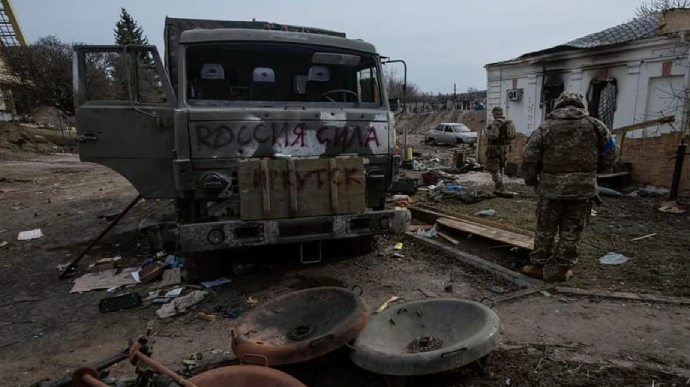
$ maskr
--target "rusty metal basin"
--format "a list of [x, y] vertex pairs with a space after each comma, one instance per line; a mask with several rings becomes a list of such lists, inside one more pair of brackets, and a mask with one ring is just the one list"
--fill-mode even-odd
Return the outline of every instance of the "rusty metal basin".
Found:
[[266, 303], [246, 314], [240, 319], [232, 332], [232, 350], [240, 358], [246, 355], [258, 355], [266, 357], [268, 365], [278, 365], [298, 363], [318, 357], [339, 348], [356, 337], [366, 324], [368, 319], [366, 304], [362, 298], [348, 289], [336, 287], [318, 287], [289, 293]]
[[223, 367], [202, 373], [188, 380], [200, 387], [306, 387], [303, 383], [291, 376], [283, 372], [271, 368], [253, 365], [239, 365]]
[[382, 375], [407, 376], [431, 374], [455, 369], [474, 362], [486, 356], [496, 347], [500, 340], [500, 320], [494, 311], [483, 305], [475, 302], [455, 299], [430, 299], [393, 306], [371, 317], [369, 323], [356, 339], [350, 354], [351, 359], [360, 367]]

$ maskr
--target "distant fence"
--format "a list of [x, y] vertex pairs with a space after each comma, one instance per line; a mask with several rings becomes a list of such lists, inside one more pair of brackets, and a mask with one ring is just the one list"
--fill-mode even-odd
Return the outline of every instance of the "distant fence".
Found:
[[[459, 110], [465, 111], [478, 110], [484, 110], [484, 104], [478, 101], [471, 100], [455, 101], [450, 100], [446, 101], [422, 102], [406, 102], [406, 112], [411, 113], [425, 113], [446, 111]], [[398, 100], [391, 100], [389, 101], [391, 111], [399, 112], [403, 110], [402, 101]]]

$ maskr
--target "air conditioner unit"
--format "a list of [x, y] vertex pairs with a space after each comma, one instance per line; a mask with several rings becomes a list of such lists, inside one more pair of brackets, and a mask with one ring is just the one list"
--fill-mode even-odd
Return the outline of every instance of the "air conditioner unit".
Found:
[[507, 91], [507, 96], [509, 101], [521, 101], [523, 93], [523, 89], [511, 89]]

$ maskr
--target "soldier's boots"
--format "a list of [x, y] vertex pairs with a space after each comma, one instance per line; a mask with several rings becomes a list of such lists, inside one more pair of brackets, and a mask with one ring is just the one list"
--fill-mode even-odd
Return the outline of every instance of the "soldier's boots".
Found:
[[572, 270], [568, 267], [555, 264], [550, 264], [543, 267], [543, 279], [548, 282], [567, 282], [574, 274]]
[[530, 264], [523, 267], [523, 273], [533, 278], [539, 279], [543, 279], [544, 275], [544, 267], [543, 265], [535, 264]]

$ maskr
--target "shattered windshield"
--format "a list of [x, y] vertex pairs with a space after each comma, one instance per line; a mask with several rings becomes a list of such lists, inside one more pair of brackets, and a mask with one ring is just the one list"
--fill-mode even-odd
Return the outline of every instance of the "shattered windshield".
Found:
[[300, 45], [253, 44], [220, 44], [191, 46], [186, 49], [186, 99], [190, 106], [217, 106], [250, 105], [271, 106], [313, 104], [328, 106], [381, 107], [382, 102], [377, 58], [372, 55], [341, 51], [329, 48]]

